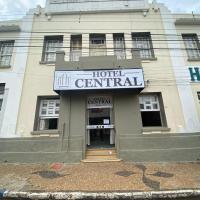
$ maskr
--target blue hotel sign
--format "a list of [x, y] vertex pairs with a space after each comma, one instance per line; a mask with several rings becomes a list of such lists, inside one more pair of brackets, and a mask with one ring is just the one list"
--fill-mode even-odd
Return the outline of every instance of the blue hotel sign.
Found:
[[191, 81], [200, 81], [200, 67], [189, 67], [190, 77], [191, 77]]

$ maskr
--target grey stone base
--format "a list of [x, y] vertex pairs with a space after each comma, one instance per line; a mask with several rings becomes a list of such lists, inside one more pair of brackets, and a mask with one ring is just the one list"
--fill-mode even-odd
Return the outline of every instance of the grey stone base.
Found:
[[188, 133], [186, 134], [162, 134], [140, 135], [141, 136], [133, 135], [125, 135], [120, 137], [119, 148], [119, 157], [125, 161], [142, 162], [176, 162], [191, 161], [189, 162], [196, 161], [200, 161], [200, 133], [193, 134], [195, 133]]
[[[183, 162], [188, 161], [193, 162], [200, 161], [200, 133], [189, 133], [187, 134], [168, 134], [140, 135], [125, 135], [118, 137], [118, 141], [116, 146], [119, 158], [125, 161], [136, 162]], [[61, 140], [60, 138], [26, 138], [0, 139], [0, 163], [45, 163], [56, 162], [75, 163], [79, 163], [84, 157], [84, 153], [85, 149], [82, 137], [75, 137], [68, 140], [66, 139]]]

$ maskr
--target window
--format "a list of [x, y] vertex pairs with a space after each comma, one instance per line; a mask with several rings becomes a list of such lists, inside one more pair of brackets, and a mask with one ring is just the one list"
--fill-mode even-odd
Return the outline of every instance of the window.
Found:
[[0, 83], [0, 112], [2, 110], [3, 100], [3, 98], [5, 90], [5, 83]]
[[190, 59], [200, 59], [200, 46], [198, 38], [196, 34], [184, 34], [182, 35], [185, 45], [189, 60]]
[[11, 59], [13, 51], [14, 41], [3, 41], [1, 42], [0, 43], [0, 66], [10, 66]]
[[45, 36], [44, 41], [43, 54], [43, 58], [41, 59], [45, 62], [55, 62], [56, 60], [56, 51], [59, 51], [61, 48], [63, 44], [63, 36]]
[[197, 96], [200, 104], [200, 92], [197, 92]]
[[143, 59], [149, 59], [154, 58], [154, 54], [152, 41], [150, 33], [133, 33], [132, 36], [133, 43], [133, 47], [135, 50], [139, 50], [140, 52], [140, 57]]
[[91, 34], [90, 37], [90, 56], [101, 56], [106, 55], [106, 39], [105, 34]]
[[60, 100], [58, 99], [41, 99], [39, 105], [39, 118], [38, 123], [37, 130], [46, 130], [57, 129], [58, 127], [59, 110], [60, 104]]
[[125, 53], [125, 45], [124, 38], [124, 34], [113, 34], [114, 48], [114, 53], [117, 57], [117, 59], [124, 59], [126, 58]]
[[143, 94], [145, 95], [140, 95], [139, 99], [141, 115], [142, 117], [142, 121], [143, 127], [164, 126], [165, 125], [166, 125], [164, 113], [164, 109], [162, 112], [161, 107], [161, 96], [157, 94]]
[[79, 57], [81, 56], [82, 50], [82, 36], [80, 35], [72, 35], [71, 38], [70, 53], [70, 61], [79, 61]]

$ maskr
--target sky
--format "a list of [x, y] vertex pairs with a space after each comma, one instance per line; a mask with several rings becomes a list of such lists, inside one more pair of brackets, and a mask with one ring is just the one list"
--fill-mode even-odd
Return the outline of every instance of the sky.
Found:
[[[21, 16], [22, 15], [27, 12], [29, 8], [33, 8], [37, 6], [35, 5], [41, 5], [43, 8], [46, 0], [0, 0], [0, 9], [1, 7], [0, 14], [0, 21], [15, 18], [20, 18]], [[196, 13], [200, 13], [200, 0], [157, 0], [157, 2], [165, 3], [166, 6], [168, 6], [168, 8], [174, 12], [186, 12], [190, 13], [192, 12]], [[149, 0], [150, 2], [153, 0]]]

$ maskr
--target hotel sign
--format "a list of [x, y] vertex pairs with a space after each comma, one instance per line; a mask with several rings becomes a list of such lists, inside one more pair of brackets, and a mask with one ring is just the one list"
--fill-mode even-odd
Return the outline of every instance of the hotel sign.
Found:
[[112, 98], [111, 96], [89, 96], [87, 99], [87, 107], [90, 108], [112, 108], [113, 105]]
[[74, 90], [91, 90], [112, 89], [119, 89], [144, 88], [144, 81], [143, 72], [141, 68], [136, 68], [135, 69], [131, 69], [109, 70], [99, 70], [71, 71], [55, 71], [54, 82], [54, 89], [55, 91]]
[[200, 80], [200, 67], [189, 67], [189, 69], [191, 80], [192, 81], [194, 82], [197, 81], [199, 82]]

